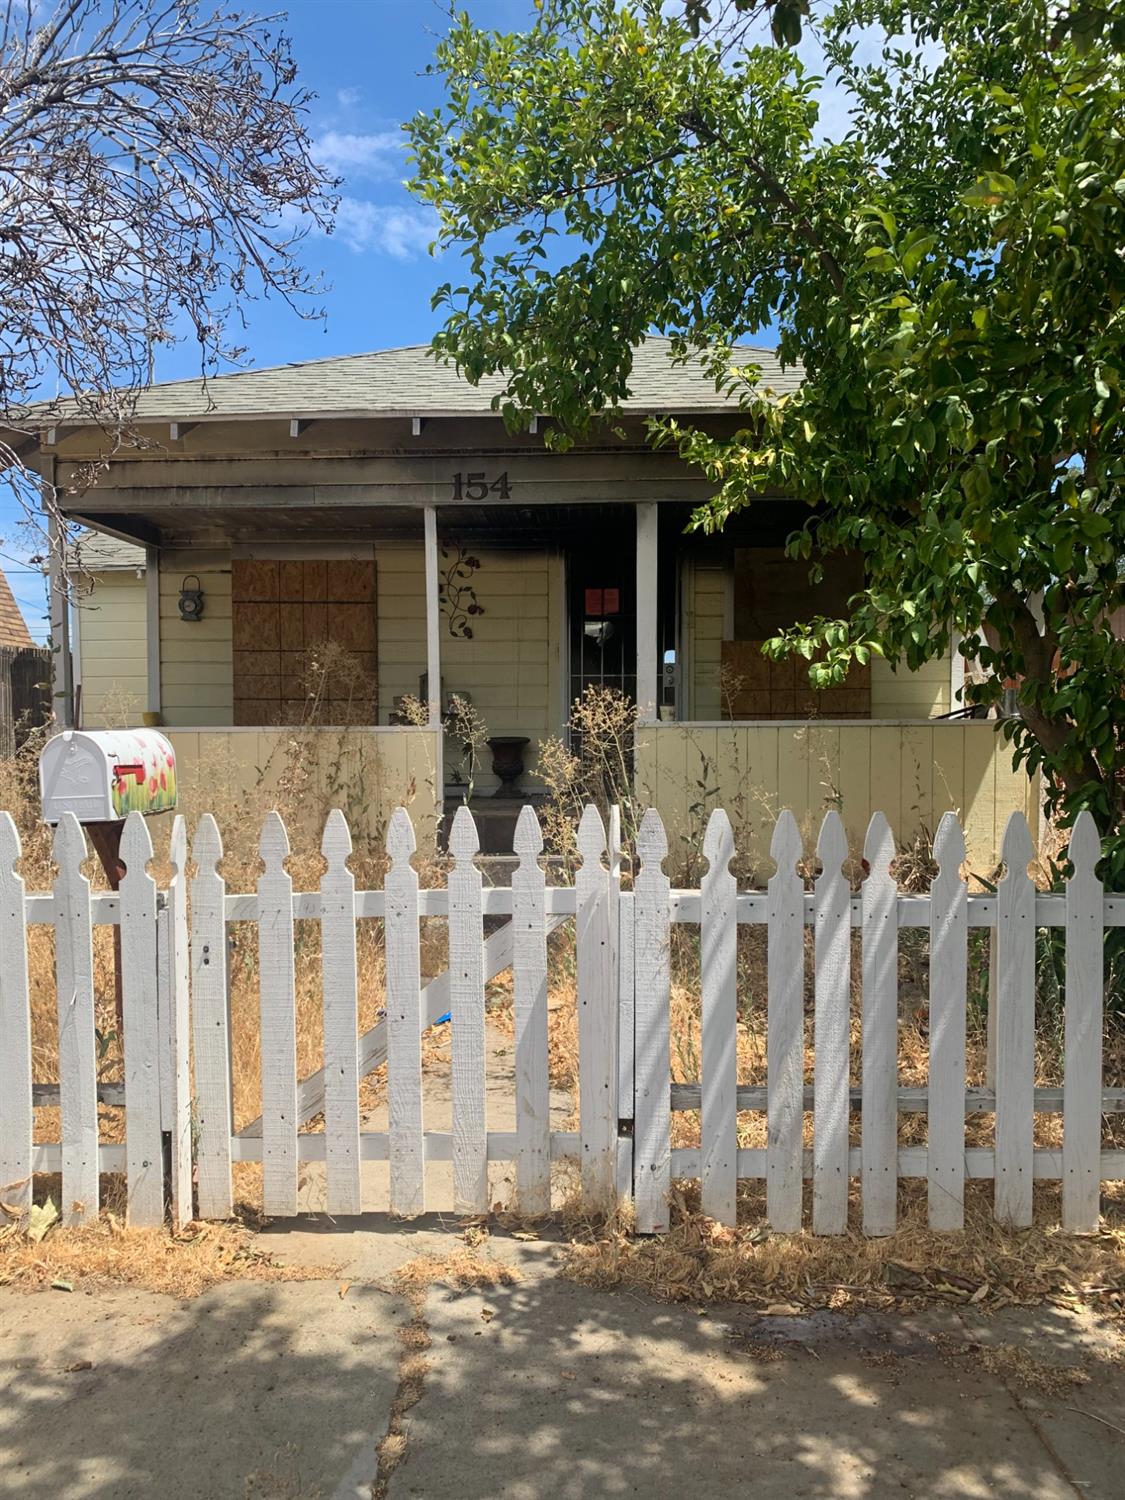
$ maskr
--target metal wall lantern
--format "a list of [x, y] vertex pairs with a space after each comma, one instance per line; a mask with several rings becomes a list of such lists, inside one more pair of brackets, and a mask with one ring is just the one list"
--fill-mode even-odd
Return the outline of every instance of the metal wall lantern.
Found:
[[[202, 617], [204, 610], [204, 594], [198, 575], [186, 575], [182, 581], [178, 604], [181, 619], [186, 622], [198, 622]], [[194, 580], [195, 588], [188, 587]]]

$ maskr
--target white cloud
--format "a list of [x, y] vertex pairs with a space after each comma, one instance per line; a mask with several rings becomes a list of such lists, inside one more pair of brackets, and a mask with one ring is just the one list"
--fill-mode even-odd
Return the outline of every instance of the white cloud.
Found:
[[352, 251], [358, 254], [375, 252], [403, 262], [427, 253], [429, 244], [437, 235], [438, 219], [431, 211], [411, 205], [392, 205], [378, 204], [350, 197], [342, 197], [337, 214], [335, 232]]
[[370, 133], [357, 133], [328, 130], [314, 142], [313, 156], [332, 173], [350, 178], [384, 178], [398, 176], [402, 172], [405, 138], [399, 130], [393, 130]]
[[359, 88], [347, 87], [336, 91], [336, 97], [339, 107], [346, 110], [354, 107], [361, 101], [362, 92]]

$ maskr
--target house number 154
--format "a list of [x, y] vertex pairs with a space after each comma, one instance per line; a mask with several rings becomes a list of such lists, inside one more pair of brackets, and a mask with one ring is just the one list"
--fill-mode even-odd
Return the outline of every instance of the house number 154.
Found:
[[452, 476], [452, 500], [457, 501], [466, 500], [472, 502], [483, 501], [491, 494], [502, 500], [510, 499], [510, 485], [507, 472], [502, 473], [498, 478], [490, 481], [488, 474], [484, 470], [464, 473], [458, 472]]

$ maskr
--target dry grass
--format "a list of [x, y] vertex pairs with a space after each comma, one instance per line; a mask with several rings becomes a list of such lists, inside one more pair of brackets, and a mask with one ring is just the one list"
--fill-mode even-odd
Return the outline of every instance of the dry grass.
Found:
[[461, 1290], [484, 1290], [514, 1284], [520, 1279], [518, 1270], [513, 1266], [482, 1253], [476, 1245], [460, 1245], [443, 1254], [430, 1252], [409, 1260], [397, 1269], [394, 1276], [394, 1286], [407, 1297], [423, 1293], [429, 1286], [439, 1283]]
[[968, 1183], [964, 1233], [936, 1233], [926, 1227], [926, 1185], [906, 1182], [899, 1187], [899, 1228], [893, 1236], [875, 1240], [859, 1233], [859, 1195], [853, 1192], [850, 1229], [845, 1235], [819, 1238], [807, 1232], [790, 1235], [771, 1234], [765, 1222], [764, 1184], [741, 1185], [738, 1229], [722, 1227], [700, 1214], [695, 1184], [676, 1184], [672, 1194], [672, 1227], [666, 1236], [636, 1239], [616, 1227], [571, 1241], [563, 1273], [582, 1284], [602, 1289], [630, 1288], [660, 1300], [706, 1303], [715, 1300], [749, 1303], [781, 1313], [862, 1305], [910, 1307], [936, 1301], [993, 1311], [1005, 1305], [1052, 1301], [1067, 1305], [1087, 1304], [1116, 1317], [1125, 1312], [1125, 1198], [1114, 1201], [1102, 1232], [1088, 1236], [1067, 1235], [1058, 1229], [1059, 1209], [1057, 1190], [1037, 1186], [1035, 1226], [1027, 1231], [1004, 1231], [992, 1217], [992, 1184]]
[[192, 1298], [225, 1280], [287, 1281], [320, 1279], [334, 1274], [334, 1267], [291, 1267], [256, 1244], [252, 1224], [239, 1219], [218, 1223], [193, 1223], [174, 1233], [162, 1228], [126, 1228], [118, 1213], [105, 1209], [96, 1224], [79, 1229], [53, 1229], [37, 1244], [12, 1224], [0, 1230], [0, 1284], [34, 1292], [61, 1285], [62, 1290], [87, 1290], [109, 1285], [124, 1285], [181, 1299]]

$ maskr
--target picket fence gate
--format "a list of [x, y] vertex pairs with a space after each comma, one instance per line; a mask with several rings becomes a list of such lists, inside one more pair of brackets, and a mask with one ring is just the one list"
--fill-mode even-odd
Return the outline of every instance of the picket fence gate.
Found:
[[[420, 889], [411, 819], [400, 807], [389, 822], [384, 890], [358, 890], [347, 864], [352, 841], [342, 812], [329, 815], [321, 847], [327, 865], [317, 891], [295, 892], [285, 866], [290, 844], [280, 815], [268, 814], [259, 842], [263, 868], [255, 893], [227, 893], [218, 825], [206, 814], [195, 832], [189, 909], [186, 824], [177, 816], [169, 845], [173, 879], [162, 892], [146, 869], [154, 851], [143, 816], [129, 815], [120, 849], [126, 869], [118, 894], [93, 894], [81, 867], [88, 849], [79, 823], [67, 813], [54, 834], [54, 891], [29, 895], [16, 868], [21, 846], [12, 818], [0, 814], [0, 1195], [10, 1215], [29, 1210], [32, 1172], [61, 1172], [63, 1219], [80, 1224], [98, 1211], [100, 1172], [124, 1172], [131, 1223], [225, 1217], [232, 1211], [232, 1162], [261, 1161], [265, 1212], [280, 1218], [298, 1213], [299, 1163], [323, 1161], [328, 1213], [359, 1214], [363, 1160], [389, 1162], [389, 1211], [412, 1216], [426, 1209], [426, 1161], [451, 1160], [456, 1212], [487, 1212], [489, 1161], [514, 1162], [517, 1200], [529, 1214], [549, 1209], [552, 1161], [577, 1157], [586, 1208], [598, 1212], [631, 1195], [642, 1233], [667, 1229], [672, 1179], [699, 1177], [705, 1213], [733, 1225], [739, 1180], [765, 1179], [768, 1221], [779, 1232], [802, 1227], [805, 1179], [812, 1178], [811, 1230], [830, 1236], [846, 1229], [850, 1180], [860, 1179], [864, 1233], [893, 1232], [899, 1179], [926, 1178], [931, 1227], [962, 1228], [966, 1179], [993, 1178], [997, 1220], [1017, 1228], [1031, 1223], [1033, 1181], [1061, 1179], [1063, 1227], [1080, 1232], [1098, 1227], [1101, 1181], [1125, 1178], [1125, 1151], [1102, 1151], [1101, 1115], [1125, 1112], [1125, 1089], [1102, 1087], [1104, 928], [1125, 925], [1125, 897], [1105, 893], [1094, 872], [1101, 846], [1088, 813], [1077, 819], [1069, 847], [1073, 872], [1064, 893], [1040, 894], [1026, 872], [1034, 850], [1025, 818], [1013, 813], [1001, 844], [1006, 873], [993, 895], [970, 894], [962, 877], [965, 838], [954, 814], [943, 817], [933, 845], [938, 872], [928, 895], [902, 895], [890, 873], [896, 846], [884, 815], [873, 816], [863, 845], [867, 876], [854, 894], [843, 869], [849, 850], [839, 813], [826, 814], [816, 847], [821, 873], [806, 892], [799, 832], [791, 812], [780, 814], [770, 848], [776, 871], [764, 891], [740, 891], [729, 867], [737, 850], [726, 813], [712, 813], [701, 849], [708, 865], [698, 890], [673, 890], [663, 868], [669, 846], [657, 812], [646, 813], [636, 839], [632, 889], [622, 889], [620, 822], [615, 808], [608, 829], [591, 805], [577, 829], [580, 862], [573, 885], [550, 885], [540, 862], [544, 841], [533, 809], [520, 812], [510, 888], [484, 887], [473, 817], [462, 807], [451, 825], [447, 889]], [[550, 1130], [546, 948], [551, 930], [575, 921], [580, 1089], [578, 1132]], [[228, 956], [231, 923], [257, 924], [260, 985], [261, 1117], [235, 1134], [232, 1123]], [[897, 1072], [899, 930], [929, 929], [929, 1085], [902, 1089]], [[767, 925], [767, 1086], [738, 1086], [737, 935], [739, 924]], [[1065, 1070], [1062, 1090], [1035, 1087], [1035, 931], [1065, 928]], [[671, 924], [699, 927], [702, 1053], [699, 1083], [672, 1083], [670, 1022]], [[485, 982], [510, 965], [514, 980], [516, 1130], [488, 1131], [486, 1117]], [[121, 925], [124, 1083], [97, 1082], [92, 929]], [[33, 1083], [27, 928], [54, 926], [60, 1082]], [[324, 1068], [297, 1079], [294, 921], [321, 921]], [[967, 946], [971, 927], [991, 929], [994, 983], [989, 1087], [966, 1088]], [[425, 1130], [420, 1036], [451, 1011], [452, 1131]], [[386, 955], [385, 1016], [369, 1033], [358, 1034], [356, 922], [382, 920]], [[387, 1061], [388, 1130], [364, 1130], [358, 1101], [361, 1076]], [[434, 916], [448, 921], [449, 972], [422, 986], [420, 923]], [[849, 1086], [852, 929], [858, 929], [862, 991], [860, 1088]], [[813, 1084], [804, 1083], [806, 927], [814, 945]], [[125, 1106], [125, 1145], [98, 1143], [98, 1102]], [[700, 1110], [700, 1147], [671, 1149], [672, 1113]], [[1034, 1148], [1034, 1115], [1063, 1112], [1062, 1151]], [[739, 1149], [737, 1115], [765, 1110], [768, 1146]], [[33, 1144], [33, 1107], [60, 1105], [60, 1142]], [[897, 1116], [912, 1111], [928, 1115], [927, 1146], [900, 1147]], [[994, 1147], [966, 1149], [966, 1116], [994, 1113]], [[804, 1115], [811, 1109], [813, 1149], [804, 1147]], [[322, 1111], [323, 1131], [299, 1128]], [[489, 918], [510, 919], [486, 937]], [[850, 1144], [856, 1112], [861, 1144]]]

